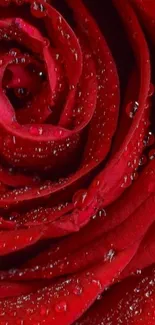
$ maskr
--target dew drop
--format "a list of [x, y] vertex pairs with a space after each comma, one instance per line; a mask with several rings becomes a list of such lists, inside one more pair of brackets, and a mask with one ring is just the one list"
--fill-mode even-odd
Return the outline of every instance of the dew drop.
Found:
[[38, 74], [41, 79], [45, 78], [44, 77], [44, 75], [43, 71], [39, 71], [39, 73]]
[[48, 315], [50, 311], [49, 312], [49, 308], [48, 310], [47, 308], [42, 306], [41, 309], [40, 313], [42, 317], [43, 316]]
[[85, 190], [80, 190], [76, 192], [73, 197], [73, 203], [75, 207], [81, 207], [81, 205], [83, 205], [85, 201], [85, 200], [87, 197], [87, 191]]
[[106, 210], [104, 209], [100, 209], [98, 213], [99, 217], [107, 216], [106, 215]]
[[147, 161], [147, 157], [144, 155], [142, 155], [139, 161], [139, 166], [144, 166], [145, 165]]
[[29, 130], [30, 134], [36, 136], [44, 134], [43, 133], [43, 129], [41, 127], [31, 126]]
[[50, 40], [49, 42], [48, 38], [44, 38], [44, 44], [47, 48], [50, 44]]
[[128, 116], [132, 119], [135, 115], [138, 110], [139, 104], [136, 100], [135, 102], [131, 101], [133, 102], [128, 103], [126, 108], [126, 112]]
[[16, 144], [16, 137], [14, 135], [13, 137], [12, 140], [13, 138], [13, 143]]
[[136, 272], [137, 275], [141, 275], [142, 271], [139, 269], [137, 269]]
[[59, 132], [59, 136], [63, 136], [64, 132], [64, 131], [60, 129]]
[[83, 290], [82, 287], [81, 287], [77, 285], [76, 285], [74, 289], [73, 288], [73, 293], [76, 295], [81, 295]]
[[96, 178], [93, 182], [93, 187], [99, 187], [100, 185], [100, 180]]
[[67, 308], [67, 303], [64, 301], [62, 301], [58, 303], [55, 307], [55, 311], [59, 313], [64, 312], [66, 312]]
[[33, 1], [32, 5], [31, 3], [31, 14], [37, 18], [43, 18], [47, 15], [47, 11], [43, 4], [40, 3], [36, 1]]
[[145, 137], [143, 142], [145, 146], [149, 147], [150, 146], [154, 144], [155, 139], [154, 138], [154, 134], [153, 136], [152, 132], [149, 132], [147, 136]]
[[106, 255], [105, 253], [104, 260], [105, 261], [107, 262], [107, 261], [111, 262], [115, 256], [116, 252], [112, 249], [110, 249], [107, 253]]
[[137, 171], [134, 171], [131, 176], [131, 180], [133, 181], [137, 180], [139, 175]]
[[155, 159], [155, 149], [151, 149], [153, 150], [150, 150], [148, 155], [150, 160], [151, 160]]
[[146, 297], [149, 298], [152, 292], [151, 291], [147, 291], [145, 294]]
[[16, 88], [14, 91], [14, 92], [17, 98], [18, 97], [20, 99], [25, 98], [28, 94], [29, 93], [26, 88]]
[[126, 188], [130, 186], [132, 182], [131, 176], [125, 175], [124, 178], [123, 183], [122, 181], [121, 187]]
[[100, 280], [96, 279], [92, 279], [92, 283], [95, 285], [97, 285], [101, 290], [102, 286]]

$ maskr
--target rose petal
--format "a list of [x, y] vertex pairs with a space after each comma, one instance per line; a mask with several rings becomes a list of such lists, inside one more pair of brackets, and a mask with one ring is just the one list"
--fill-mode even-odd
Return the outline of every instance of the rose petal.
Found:
[[[150, 63], [148, 49], [146, 42], [138, 21], [133, 10], [127, 2], [124, 3], [123, 1], [119, 0], [120, 1], [114, 2], [117, 9], [124, 22], [126, 28], [129, 34], [130, 35], [134, 35], [134, 38], [130, 37], [132, 46], [135, 54], [140, 73], [140, 86], [138, 102], [139, 104], [139, 108], [129, 132], [126, 137], [120, 149], [110, 162], [101, 174], [98, 175], [97, 179], [92, 185], [92, 194], [95, 191], [96, 183], [99, 184], [99, 189], [101, 200], [104, 196], [104, 206], [111, 202], [115, 199], [123, 192], [125, 187], [126, 187], [124, 178], [129, 177], [138, 164], [139, 158], [143, 148], [143, 139], [145, 134], [146, 134], [149, 111], [147, 104], [147, 100], [150, 82]], [[132, 162], [135, 161], [132, 168], [129, 167], [129, 162]], [[140, 56], [141, 60], [138, 60]]]
[[106, 293], [102, 300], [96, 303], [92, 309], [80, 320], [75, 323], [77, 325], [85, 325], [89, 324], [94, 325], [103, 323], [104, 324], [108, 324], [108, 321], [111, 325], [120, 324], [133, 324], [137, 325], [142, 324], [147, 324], [154, 325], [154, 307], [155, 303], [154, 284], [154, 266], [145, 271], [139, 276], [130, 278], [114, 287], [110, 291]]
[[[39, 291], [35, 294], [31, 294], [27, 296], [21, 296], [20, 300], [17, 298], [13, 298], [6, 300], [0, 300], [0, 321], [15, 321], [20, 320], [25, 321], [25, 324], [29, 324], [29, 322], [36, 321], [41, 322], [46, 314], [46, 322], [50, 322], [50, 324], [57, 324], [63, 321], [63, 325], [69, 325], [81, 315], [93, 302], [96, 298], [98, 294], [102, 292], [111, 282], [124, 268], [129, 262], [137, 249], [138, 244], [121, 253], [110, 263], [102, 263], [97, 267], [95, 267], [85, 272], [70, 278], [59, 280], [54, 284]], [[80, 296], [77, 292], [77, 285], [81, 287]], [[27, 311], [31, 309], [32, 311], [31, 316]], [[18, 308], [18, 304], [20, 304], [20, 308]], [[45, 312], [42, 314], [43, 308]]]

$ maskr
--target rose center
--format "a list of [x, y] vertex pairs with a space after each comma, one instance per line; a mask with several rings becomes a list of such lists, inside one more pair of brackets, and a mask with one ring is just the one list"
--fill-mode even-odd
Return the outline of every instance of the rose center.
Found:
[[25, 105], [29, 105], [30, 107], [31, 102], [41, 89], [46, 80], [45, 74], [42, 68], [41, 64], [35, 65], [37, 64], [32, 64], [30, 63], [29, 65], [23, 66], [19, 64], [13, 65], [15, 64], [9, 65], [4, 74], [3, 81], [3, 88], [5, 92], [13, 106], [15, 110], [21, 109], [25, 107]]

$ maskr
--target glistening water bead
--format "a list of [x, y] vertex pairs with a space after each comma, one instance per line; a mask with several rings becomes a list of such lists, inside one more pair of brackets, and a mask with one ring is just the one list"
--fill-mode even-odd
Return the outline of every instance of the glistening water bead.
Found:
[[155, 159], [155, 149], [153, 149], [149, 151], [149, 159], [151, 160]]
[[147, 162], [147, 157], [143, 154], [140, 159], [139, 162], [139, 166], [144, 166]]
[[17, 48], [11, 48], [9, 52], [10, 55], [14, 57], [15, 57], [21, 53], [19, 49]]
[[80, 190], [76, 192], [73, 197], [73, 200], [72, 200], [75, 207], [81, 207], [84, 203], [87, 197], [87, 191], [85, 190]]
[[132, 119], [135, 115], [138, 110], [139, 104], [137, 101], [133, 102], [132, 100], [131, 102], [127, 104], [126, 108], [126, 112], [128, 116]]
[[18, 97], [20, 99], [22, 99], [28, 96], [29, 93], [27, 89], [25, 88], [16, 88], [14, 91], [14, 92], [17, 98]]
[[154, 137], [153, 133], [150, 131], [149, 131], [147, 136], [145, 137], [143, 142], [146, 147], [149, 147], [153, 145], [155, 140]]
[[82, 287], [81, 287], [78, 285], [77, 284], [73, 290], [73, 293], [78, 296], [80, 296], [81, 295], [83, 290]]
[[59, 313], [66, 312], [67, 308], [67, 303], [64, 301], [59, 302], [57, 305], [56, 303], [55, 310], [55, 311]]
[[33, 1], [32, 5], [31, 3], [31, 11], [32, 15], [36, 17], [37, 18], [44, 18], [47, 14], [46, 7], [45, 9], [44, 5], [36, 1]]
[[31, 126], [29, 130], [30, 134], [34, 136], [42, 135], [43, 133], [43, 129], [41, 127], [35, 126]]

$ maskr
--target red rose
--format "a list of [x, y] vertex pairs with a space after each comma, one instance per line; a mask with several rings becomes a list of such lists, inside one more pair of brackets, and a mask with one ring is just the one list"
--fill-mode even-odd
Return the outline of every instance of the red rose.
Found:
[[155, 70], [154, 65], [155, 41], [155, 0], [115, 0], [111, 1], [79, 0], [0, 0], [0, 151], [1, 155], [0, 178], [0, 206], [1, 210], [0, 229], [0, 325], [71, 325], [107, 325], [154, 324], [155, 290], [155, 241], [154, 237], [155, 225], [154, 203], [155, 199], [155, 170], [154, 127], [153, 118]]

